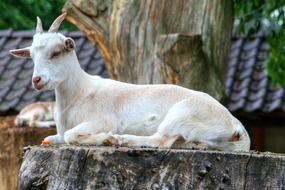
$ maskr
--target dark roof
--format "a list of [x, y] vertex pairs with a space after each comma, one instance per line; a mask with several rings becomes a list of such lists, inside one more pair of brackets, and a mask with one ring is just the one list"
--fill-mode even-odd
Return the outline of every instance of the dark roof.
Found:
[[267, 72], [266, 63], [269, 46], [265, 39], [265, 35], [261, 33], [255, 36], [252, 40], [248, 41], [243, 38], [237, 37], [233, 38], [229, 59], [228, 70], [226, 84], [226, 93], [229, 99], [228, 108], [231, 112], [238, 111], [242, 111], [251, 112], [255, 111], [270, 112], [279, 110], [285, 111], [285, 103], [284, 88], [274, 88]]
[[[226, 86], [226, 90], [229, 100], [228, 107], [231, 112], [242, 111], [250, 112], [257, 111], [271, 112], [280, 109], [285, 111], [284, 96], [284, 88], [275, 89], [272, 86], [266, 70], [266, 62], [268, 49], [269, 47], [265, 40], [264, 35], [257, 35], [253, 40], [249, 41], [239, 37], [233, 38], [233, 41], [229, 57], [229, 62]], [[20, 31], [4, 30], [0, 32], [0, 114], [11, 111], [19, 111], [23, 106], [36, 101], [48, 101], [54, 99], [54, 91], [39, 93], [32, 88], [31, 81], [33, 65], [30, 59], [20, 59], [10, 56], [8, 52], [10, 49], [21, 48], [30, 45], [34, 32], [28, 31]], [[108, 77], [107, 71], [102, 58], [95, 46], [90, 43], [80, 32], [63, 32], [63, 34], [71, 37], [76, 41], [78, 58], [84, 70], [91, 74], [100, 75], [104, 77]]]
[[[22, 31], [2, 30], [0, 33], [0, 114], [4, 115], [7, 112], [17, 112], [26, 105], [36, 101], [47, 101], [54, 100], [54, 92], [50, 91], [39, 93], [32, 88], [31, 81], [33, 70], [33, 64], [31, 59], [23, 59], [15, 58], [9, 54], [8, 50], [30, 46], [34, 32], [30, 31]], [[82, 68], [91, 74], [100, 75], [104, 77], [108, 77], [104, 62], [95, 46], [93, 45], [85, 38], [81, 32], [70, 32], [62, 31], [64, 35], [72, 37], [75, 41], [77, 54]]]

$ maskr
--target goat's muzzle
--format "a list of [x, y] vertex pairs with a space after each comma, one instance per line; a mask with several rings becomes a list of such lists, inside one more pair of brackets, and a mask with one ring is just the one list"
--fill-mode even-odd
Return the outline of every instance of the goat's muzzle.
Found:
[[32, 79], [33, 85], [37, 90], [40, 90], [44, 87], [42, 86], [44, 85], [40, 84], [41, 80], [41, 77], [39, 76], [37, 76]]

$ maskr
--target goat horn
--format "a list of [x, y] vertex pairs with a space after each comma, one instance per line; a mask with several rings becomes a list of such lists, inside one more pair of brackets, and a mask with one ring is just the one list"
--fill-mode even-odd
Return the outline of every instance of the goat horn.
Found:
[[36, 29], [36, 33], [43, 33], [42, 21], [41, 20], [38, 16], [37, 18], [37, 24]]
[[49, 32], [53, 33], [58, 31], [60, 25], [65, 18], [67, 14], [65, 11], [64, 13], [57, 17], [54, 21], [50, 27], [48, 31]]

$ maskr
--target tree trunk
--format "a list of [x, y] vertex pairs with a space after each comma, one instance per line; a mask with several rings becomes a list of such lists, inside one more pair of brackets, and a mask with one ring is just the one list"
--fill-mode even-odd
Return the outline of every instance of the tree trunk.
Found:
[[14, 125], [14, 117], [8, 117], [4, 118], [0, 118], [0, 190], [12, 190], [17, 189], [19, 169], [22, 161], [23, 149], [25, 146], [32, 145], [40, 144], [45, 137], [49, 135], [55, 134], [55, 129], [47, 128], [43, 129], [35, 128], [17, 128], [13, 127]]
[[285, 156], [271, 153], [230, 153], [210, 151], [178, 150], [136, 149], [108, 147], [72, 146], [60, 146], [58, 147], [32, 147], [26, 150], [23, 163], [20, 170], [20, 190], [39, 189], [57, 190], [60, 189], [75, 189], [79, 190], [100, 189], [178, 189], [251, 189], [285, 189]]
[[223, 99], [224, 93], [224, 83], [227, 66], [227, 59], [231, 41], [231, 32], [233, 20], [232, 0], [147, 0], [142, 1], [137, 0], [68, 0], [64, 8], [68, 15], [67, 19], [76, 25], [79, 29], [83, 31], [89, 39], [97, 45], [107, 65], [109, 72], [114, 79], [134, 83], [172, 83], [193, 89], [207, 92], [219, 100]]

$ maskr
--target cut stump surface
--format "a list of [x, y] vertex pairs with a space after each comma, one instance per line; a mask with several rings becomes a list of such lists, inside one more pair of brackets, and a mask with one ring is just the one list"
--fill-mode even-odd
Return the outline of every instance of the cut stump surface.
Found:
[[258, 153], [254, 152], [246, 153], [233, 153], [213, 151], [204, 151], [179, 149], [163, 150], [144, 148], [137, 148], [135, 149], [120, 147], [73, 146], [63, 145], [61, 146], [55, 146], [43, 147], [35, 146], [27, 148], [20, 171], [20, 189], [50, 189], [54, 190], [63, 189], [137, 189], [250, 189], [284, 189], [285, 179], [285, 155], [269, 153]]

